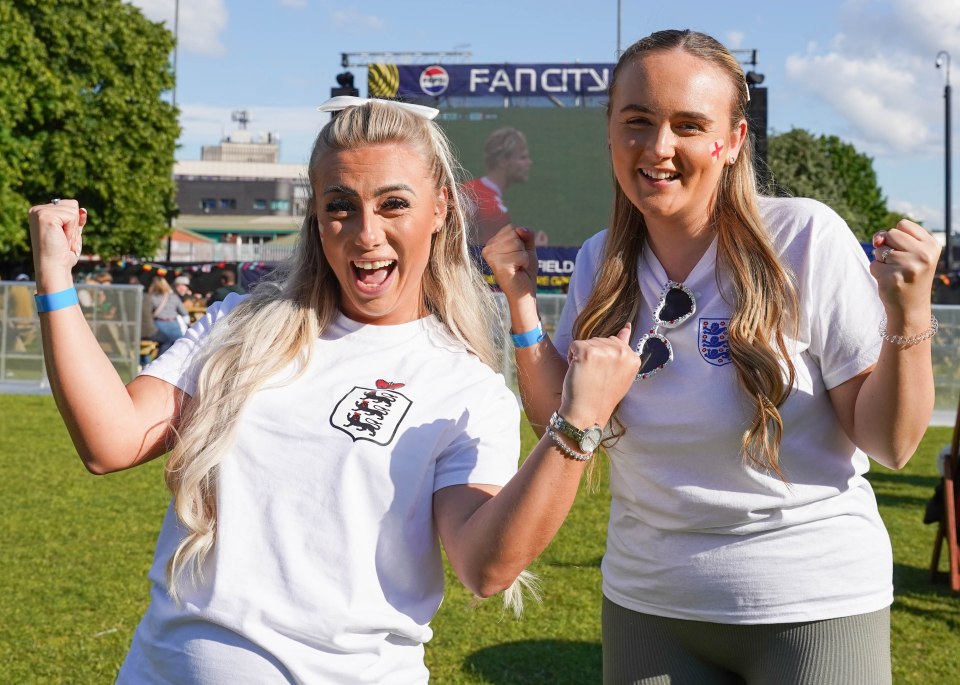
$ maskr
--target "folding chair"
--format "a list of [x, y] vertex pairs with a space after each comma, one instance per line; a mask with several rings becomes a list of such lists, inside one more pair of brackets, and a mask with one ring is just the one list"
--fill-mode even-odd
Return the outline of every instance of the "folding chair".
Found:
[[943, 485], [943, 514], [940, 519], [935, 539], [930, 571], [930, 582], [935, 583], [940, 579], [939, 564], [944, 540], [947, 544], [949, 569], [947, 574], [952, 592], [960, 592], [960, 550], [958, 550], [957, 523], [960, 512], [960, 494], [956, 485], [960, 460], [958, 453], [960, 446], [960, 403], [958, 407], [951, 444], [944, 466]]
[[140, 342], [140, 359], [145, 363], [148, 361], [153, 361], [158, 356], [159, 350], [159, 344], [155, 341], [142, 339]]

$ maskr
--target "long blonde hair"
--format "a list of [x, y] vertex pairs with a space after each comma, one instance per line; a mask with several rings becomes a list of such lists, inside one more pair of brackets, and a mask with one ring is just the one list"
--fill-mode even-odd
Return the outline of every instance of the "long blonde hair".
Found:
[[166, 279], [160, 276], [154, 276], [148, 288], [148, 293], [154, 295], [171, 294], [173, 291], [170, 285]]
[[457, 186], [460, 173], [442, 131], [428, 120], [385, 103], [371, 103], [346, 109], [322, 128], [315, 142], [308, 169], [311, 196], [294, 255], [273, 280], [256, 288], [251, 296], [213, 328], [195, 364], [199, 370], [196, 392], [184, 408], [176, 441], [166, 466], [166, 482], [173, 495], [175, 510], [187, 533], [167, 564], [170, 595], [177, 599], [180, 581], [203, 581], [202, 564], [215, 543], [217, 523], [217, 486], [219, 465], [233, 440], [238, 419], [246, 402], [271, 376], [293, 363], [306, 368], [314, 342], [339, 312], [340, 287], [321, 247], [314, 193], [316, 166], [329, 153], [385, 143], [404, 143], [420, 152], [431, 170], [438, 189], [447, 189], [447, 212], [443, 228], [433, 236], [429, 262], [422, 279], [424, 306], [471, 352], [497, 371], [500, 360], [492, 336], [499, 319], [493, 296], [469, 257], [465, 237], [465, 219]]
[[[710, 220], [718, 235], [717, 262], [730, 273], [734, 302], [727, 338], [739, 383], [754, 407], [749, 426], [743, 436], [742, 453], [746, 461], [758, 469], [771, 471], [784, 480], [778, 457], [783, 427], [779, 408], [789, 395], [796, 377], [783, 329], [797, 324], [798, 303], [793, 277], [777, 258], [758, 208], [752, 149], [748, 136], [734, 164], [723, 167]], [[593, 290], [573, 326], [576, 339], [613, 335], [633, 316], [641, 296], [636, 274], [647, 231], [644, 218], [614, 179], [614, 201], [610, 228], [606, 238], [604, 259]], [[639, 40], [622, 54], [612, 74], [608, 103], [612, 102], [619, 75], [632, 63], [650, 53], [681, 49], [720, 68], [729, 78], [731, 93], [731, 127], [746, 118], [748, 100], [745, 74], [734, 56], [711, 36], [687, 30], [665, 30]]]

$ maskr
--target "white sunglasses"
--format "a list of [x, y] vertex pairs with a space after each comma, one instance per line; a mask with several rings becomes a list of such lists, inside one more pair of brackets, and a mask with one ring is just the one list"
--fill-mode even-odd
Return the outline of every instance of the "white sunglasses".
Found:
[[669, 280], [662, 288], [659, 301], [653, 311], [654, 325], [648, 333], [641, 337], [636, 346], [636, 350], [641, 359], [641, 365], [635, 380], [641, 380], [653, 376], [674, 359], [673, 347], [665, 336], [657, 332], [659, 328], [674, 328], [682, 324], [696, 312], [696, 303], [693, 292], [683, 284]]

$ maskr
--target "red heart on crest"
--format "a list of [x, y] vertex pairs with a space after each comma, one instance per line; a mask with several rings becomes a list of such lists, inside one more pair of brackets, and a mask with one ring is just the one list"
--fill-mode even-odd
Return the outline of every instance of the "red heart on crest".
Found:
[[393, 390], [398, 389], [404, 387], [405, 383], [393, 383], [379, 378], [376, 382], [376, 387], [379, 389]]

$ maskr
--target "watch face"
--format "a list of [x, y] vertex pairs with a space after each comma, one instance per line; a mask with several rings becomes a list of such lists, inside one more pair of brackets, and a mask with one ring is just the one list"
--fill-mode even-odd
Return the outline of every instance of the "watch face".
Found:
[[593, 426], [585, 431], [583, 436], [579, 444], [581, 451], [586, 452], [593, 452], [598, 448], [602, 439], [602, 429], [598, 426]]

